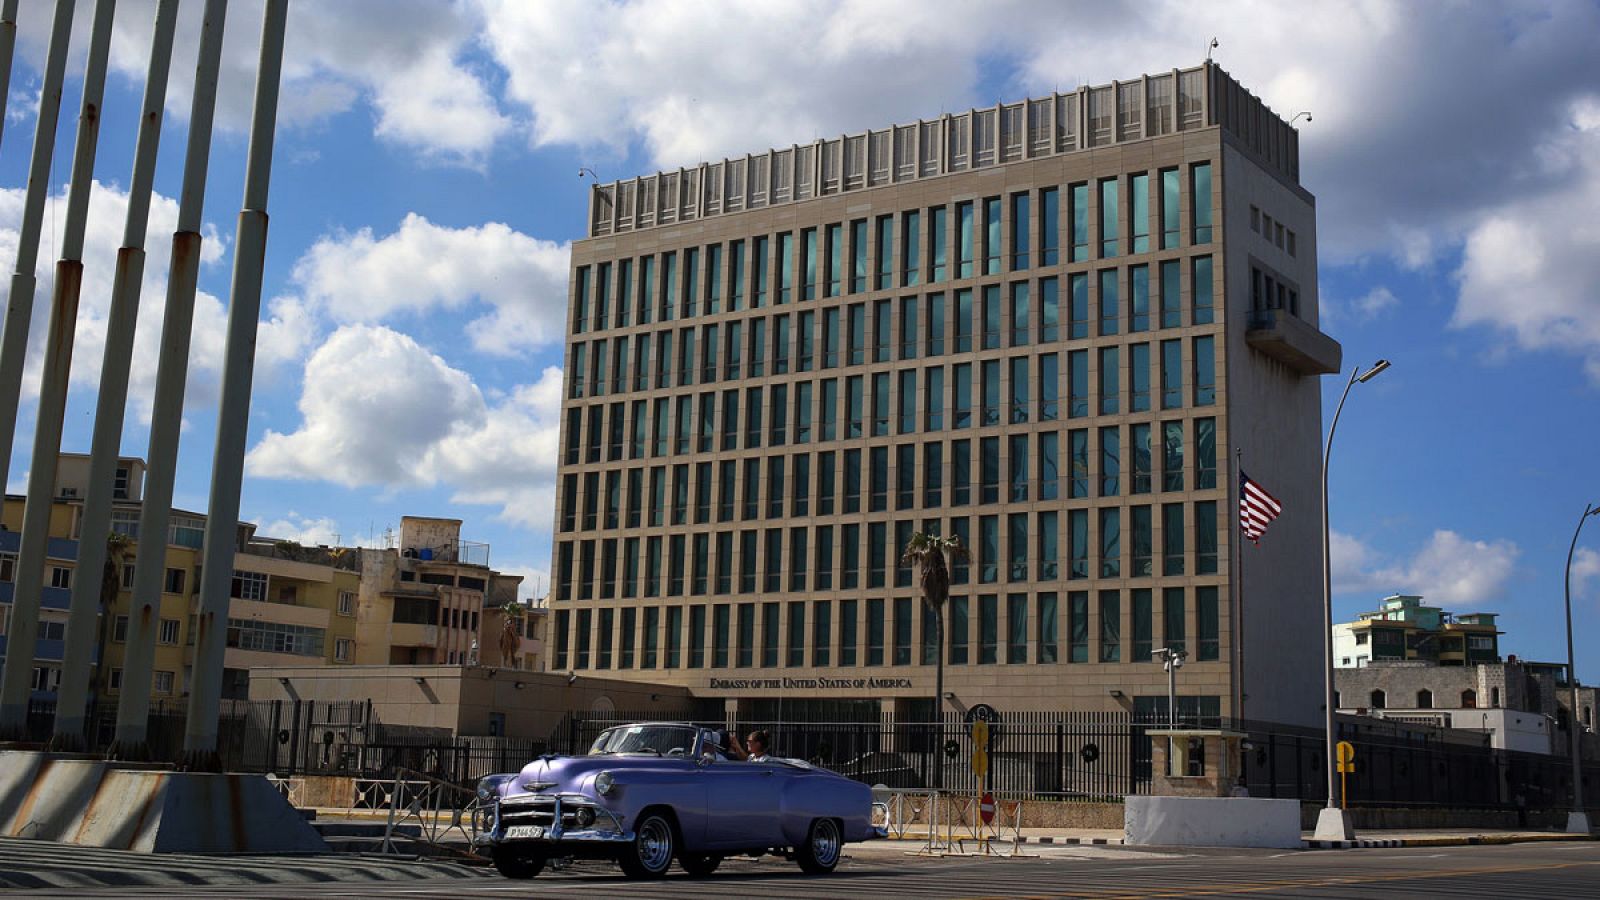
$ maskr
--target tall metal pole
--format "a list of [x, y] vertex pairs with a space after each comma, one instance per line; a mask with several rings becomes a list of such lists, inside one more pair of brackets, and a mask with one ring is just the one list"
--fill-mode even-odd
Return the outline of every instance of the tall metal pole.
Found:
[[204, 550], [203, 579], [190, 702], [186, 726], [185, 755], [188, 767], [213, 771], [218, 766], [215, 752], [224, 658], [224, 645], [243, 471], [268, 224], [267, 204], [288, 0], [266, 0], [243, 205], [240, 216], [232, 284], [227, 339]]
[[17, 13], [19, 0], [5, 0], [0, 7], [0, 133], [3, 133], [7, 100], [9, 95], [9, 86], [15, 46]]
[[201, 227], [227, 0], [207, 0], [201, 30], [176, 231], [173, 239], [147, 455], [147, 469], [140, 518], [133, 593], [124, 658], [122, 692], [119, 699], [116, 738], [110, 752], [117, 758], [134, 759], [145, 756], [156, 625], [158, 621], [186, 382], [193, 313], [202, 244]]
[[1571, 711], [1569, 717], [1569, 726], [1573, 787], [1573, 805], [1568, 819], [1567, 832], [1589, 834], [1590, 826], [1582, 792], [1582, 775], [1580, 695], [1575, 669], [1570, 582], [1570, 571], [1578, 537], [1585, 522], [1590, 515], [1600, 513], [1600, 509], [1586, 503], [1585, 510], [1578, 523], [1569, 550], [1564, 577], [1564, 586], [1568, 657], [1567, 675], [1571, 692]]
[[178, 5], [178, 0], [160, 0], [156, 10], [151, 52], [129, 192], [123, 244], [118, 254], [106, 334], [92, 443], [89, 483], [81, 520], [79, 554], [66, 633], [63, 674], [57, 703], [53, 744], [64, 749], [76, 749], [83, 737], [97, 622], [101, 599], [99, 574], [106, 562], [115, 475], [127, 396], [131, 356], [141, 294], [149, 204], [157, 158]]
[[19, 733], [25, 730], [46, 554], [76, 326], [83, 267], [81, 261], [98, 135], [115, 0], [97, 0], [93, 19], [62, 242], [62, 258], [57, 262], [27, 487], [27, 498], [16, 568], [8, 651], [0, 677], [0, 733]]
[[57, 0], [44, 71], [15, 266], [10, 282], [3, 334], [0, 338], [0, 409], [11, 409], [14, 414], [0, 417], [0, 485], [6, 480], [12, 453], [16, 421], [15, 410], [20, 406], [20, 390], [36, 288], [37, 253], [54, 149], [75, 0]]

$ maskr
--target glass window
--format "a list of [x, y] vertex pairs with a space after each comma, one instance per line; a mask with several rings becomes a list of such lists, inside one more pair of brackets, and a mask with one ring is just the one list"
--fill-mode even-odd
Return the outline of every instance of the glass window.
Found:
[[1214, 340], [1210, 335], [1194, 338], [1193, 347], [1193, 362], [1194, 406], [1210, 406], [1215, 404], [1215, 374]]
[[892, 664], [898, 666], [911, 665], [911, 648], [913, 628], [912, 613], [914, 608], [910, 598], [894, 598], [894, 638]]
[[1196, 591], [1197, 626], [1198, 630], [1198, 659], [1202, 661], [1213, 661], [1219, 659], [1219, 633], [1218, 590], [1217, 586], [1198, 586]]
[[818, 454], [818, 515], [833, 515], [835, 507], [836, 481], [836, 455], [832, 452]]
[[1135, 662], [1149, 661], [1153, 653], [1153, 610], [1152, 591], [1147, 588], [1137, 588], [1132, 590], [1132, 627], [1133, 645], [1131, 651], [1130, 661]]
[[748, 668], [754, 665], [755, 626], [755, 603], [742, 603], [737, 605], [737, 629], [736, 666], [740, 668]]
[[662, 290], [660, 300], [659, 317], [662, 322], [669, 321], [677, 317], [679, 302], [679, 274], [677, 266], [677, 254], [670, 252], [662, 253]]
[[1130, 389], [1129, 412], [1142, 412], [1150, 410], [1150, 348], [1146, 343], [1129, 345], [1129, 385]]
[[1050, 664], [1057, 662], [1058, 633], [1057, 628], [1057, 595], [1053, 593], [1040, 593], [1038, 599], [1035, 663]]
[[[698, 669], [705, 667], [706, 632], [706, 607], [702, 605], [694, 605], [689, 608], [689, 668]], [[669, 621], [678, 608], [668, 607]]]
[[1100, 207], [1100, 258], [1112, 258], [1118, 256], [1118, 237], [1119, 229], [1118, 206], [1118, 179], [1108, 178], [1099, 181]]
[[728, 604], [716, 604], [713, 608], [713, 637], [712, 668], [727, 668], [729, 664], [730, 622], [730, 612]]
[[900, 372], [898, 388], [898, 434], [912, 434], [917, 430], [916, 413], [916, 391], [917, 373], [913, 368]]
[[1133, 466], [1130, 493], [1135, 494], [1146, 494], [1152, 491], [1151, 425], [1144, 423], [1130, 424], [1130, 437]]
[[971, 351], [973, 346], [972, 293], [971, 289], [960, 289], [955, 292], [955, 352], [962, 353]]
[[1007, 546], [1009, 559], [1008, 582], [1023, 582], [1029, 580], [1028, 561], [1028, 515], [1024, 513], [1012, 513], [1007, 516]]
[[1179, 212], [1179, 199], [1180, 189], [1179, 170], [1174, 168], [1161, 171], [1161, 216], [1162, 230], [1161, 249], [1171, 249], [1178, 246], [1180, 225]]
[[891, 407], [890, 386], [890, 381], [888, 373], [878, 373], [873, 376], [873, 413], [872, 436], [884, 436], [889, 433], [890, 411]]
[[1181, 326], [1181, 287], [1179, 279], [1180, 266], [1178, 260], [1167, 260], [1160, 263], [1160, 324], [1162, 328], [1175, 328]]
[[947, 617], [946, 627], [947, 631], [948, 656], [947, 661], [949, 665], [964, 665], [968, 663], [969, 621], [968, 598], [964, 596], [952, 596], [947, 599], [946, 607]]
[[1069, 330], [1068, 337], [1072, 339], [1081, 339], [1089, 336], [1090, 309], [1088, 291], [1088, 275], [1084, 273], [1076, 273], [1068, 276], [1069, 280]]
[[892, 300], [882, 299], [875, 302], [873, 317], [874, 325], [873, 343], [874, 347], [873, 362], [888, 362], [891, 358], [892, 334]]
[[921, 247], [920, 226], [920, 215], [918, 211], [908, 211], [902, 215], [902, 286], [915, 286], [921, 282], [921, 266], [920, 251]]
[[1030, 268], [1031, 226], [1030, 196], [1026, 193], [1016, 193], [1011, 196], [1012, 271], [1022, 271]]
[[638, 320], [641, 325], [651, 323], [656, 294], [655, 281], [655, 258], [651, 256], [644, 256], [641, 262], [641, 274], [637, 296]]
[[813, 413], [813, 400], [814, 386], [812, 381], [796, 383], [794, 414], [795, 422], [795, 443], [801, 444], [810, 442], [812, 437]]
[[1001, 271], [1002, 240], [1001, 235], [1001, 200], [998, 196], [984, 200], [985, 218], [985, 260], [983, 275], [996, 275]]
[[706, 310], [708, 314], [714, 314], [721, 311], [722, 272], [722, 245], [714, 244], [707, 248]]
[[826, 296], [835, 297], [842, 293], [843, 270], [845, 255], [843, 243], [843, 225], [830, 223], [827, 227], [827, 254], [828, 276]]
[[[746, 281], [746, 243], [741, 239], [729, 243], [729, 307], [732, 312], [743, 309], [744, 305]], [[623, 271], [624, 279], [627, 271]]]
[[1006, 660], [1007, 664], [1025, 664], [1027, 660], [1028, 626], [1027, 615], [1027, 594], [1009, 594], [1007, 600], [1007, 639]]
[[1099, 373], [1100, 391], [1099, 412], [1103, 415], [1116, 414], [1119, 410], [1120, 387], [1119, 382], [1119, 348], [1114, 346], [1100, 348], [1099, 359]]
[[998, 595], [980, 595], [979, 600], [979, 664], [994, 664], [998, 662], [999, 615]]
[[1000, 364], [998, 360], [986, 360], [981, 364], [982, 382], [982, 399], [980, 423], [985, 426], [1000, 424]]
[[915, 359], [918, 355], [919, 335], [917, 315], [919, 301], [916, 296], [909, 296], [901, 299], [901, 351], [900, 358], [904, 360]]
[[1112, 663], [1121, 661], [1121, 615], [1120, 593], [1114, 590], [1101, 590], [1098, 597], [1100, 626], [1099, 662]]
[[841, 311], [839, 307], [831, 307], [823, 311], [823, 332], [821, 368], [825, 369], [838, 367], [840, 363], [841, 337]]
[[786, 232], [779, 235], [777, 251], [778, 256], [779, 289], [777, 303], [781, 305], [791, 302], [793, 298], [794, 278], [794, 236], [792, 232]]
[[931, 356], [943, 355], [945, 351], [944, 341], [945, 335], [945, 316], [944, 293], [932, 293], [927, 298], [927, 330], [928, 330], [926, 355]]
[[1148, 577], [1153, 575], [1152, 558], [1153, 535], [1152, 511], [1150, 506], [1141, 505], [1129, 507], [1129, 527], [1132, 545], [1130, 577]]
[[762, 633], [762, 642], [761, 665], [765, 668], [774, 668], [779, 664], [780, 604], [775, 602], [766, 602], [761, 605]]
[[1011, 287], [1011, 347], [1024, 346], [1029, 343], [1029, 285], [1026, 281], [1013, 283]]
[[1070, 475], [1069, 498], [1078, 499], [1087, 497], [1090, 472], [1088, 453], [1088, 429], [1074, 429], [1069, 431]]
[[1029, 382], [1028, 361], [1027, 357], [1017, 357], [1010, 360], [1010, 374], [1011, 402], [1010, 423], [1015, 424], [1026, 423], [1029, 419]]
[[840, 639], [838, 664], [843, 667], [857, 666], [859, 641], [858, 632], [858, 601], [853, 599], [840, 600]]
[[851, 293], [861, 293], [867, 291], [868, 257], [868, 222], [865, 218], [851, 222], [851, 252], [852, 256], [851, 277]]
[[947, 210], [945, 206], [938, 206], [929, 209], [930, 223], [930, 239], [932, 246], [932, 262], [930, 282], [935, 283], [946, 280], [948, 276], [948, 243]]
[[876, 221], [877, 259], [878, 268], [875, 285], [876, 290], [886, 290], [892, 286], [894, 257], [893, 248], [893, 216], [886, 215], [878, 217]]
[[1059, 388], [1058, 355], [1053, 352], [1039, 356], [1038, 371], [1040, 400], [1039, 405], [1039, 420], [1045, 422], [1056, 421], [1059, 417]]
[[1193, 244], [1209, 244], [1212, 239], [1212, 186], [1211, 167], [1209, 163], [1201, 163], [1191, 166], [1191, 206], [1193, 213]]
[[1070, 592], [1069, 597], [1069, 663], [1088, 663], [1088, 592]]
[[1121, 516], [1119, 508], [1101, 508], [1099, 512], [1100, 544], [1100, 576], [1104, 578], [1120, 577], [1121, 572], [1120, 559], [1121, 548], [1120, 541]]
[[1000, 469], [999, 438], [980, 438], [980, 503], [994, 503], [999, 501], [999, 475]]
[[1053, 266], [1059, 264], [1059, 192], [1057, 188], [1044, 188], [1040, 193], [1041, 219], [1040, 232], [1040, 265], [1045, 266]]
[[885, 654], [885, 600], [876, 598], [867, 600], [867, 639], [866, 666], [880, 666], [884, 664]]
[[1130, 175], [1130, 226], [1131, 246], [1130, 253], [1144, 253], [1150, 250], [1149, 237], [1150, 229], [1149, 206], [1149, 176], [1145, 173]]
[[996, 349], [1000, 347], [1001, 328], [1000, 285], [991, 285], [983, 287], [982, 300], [983, 332], [982, 349]]
[[953, 427], [957, 429], [971, 427], [972, 366], [969, 362], [952, 366], [954, 380], [953, 391]]
[[1120, 305], [1117, 269], [1100, 270], [1099, 277], [1100, 324], [1100, 334], [1104, 336], [1117, 334], [1119, 329]]
[[943, 444], [938, 442], [923, 444], [923, 472], [924, 494], [923, 507], [930, 509], [937, 508], [942, 505], [943, 469]]
[[1193, 258], [1191, 283], [1192, 301], [1192, 325], [1210, 324], [1214, 321], [1213, 306], [1213, 288], [1211, 256]]
[[[970, 501], [971, 466], [970, 449], [970, 441], [964, 440], [952, 441], [951, 448], [952, 461], [951, 466], [952, 505], [957, 506], [967, 505]], [[963, 542], [970, 546], [970, 542]]]
[[1175, 409], [1182, 407], [1182, 377], [1181, 340], [1167, 340], [1161, 342], [1161, 381], [1162, 385], [1161, 402], [1161, 409]]
[[806, 591], [807, 574], [810, 570], [807, 543], [807, 530], [804, 526], [790, 528], [790, 567], [789, 590], [793, 592]]
[[848, 590], [857, 588], [859, 584], [860, 558], [860, 525], [848, 524], [843, 526], [841, 531], [842, 557], [841, 588]]
[[763, 590], [773, 594], [783, 590], [782, 573], [783, 549], [783, 535], [781, 529], [772, 528], [766, 530], [765, 539]]
[[1180, 587], [1163, 588], [1163, 639], [1165, 647], [1175, 650], [1185, 649], [1185, 602], [1184, 589]]
[[770, 239], [764, 236], [754, 238], [752, 253], [754, 265], [753, 279], [754, 285], [752, 308], [761, 308], [767, 305], [770, 283]]
[[1184, 477], [1183, 427], [1181, 422], [1163, 422], [1163, 491], [1183, 491]]
[[1070, 186], [1070, 226], [1071, 260], [1075, 262], [1086, 261], [1089, 257], [1090, 236], [1089, 227], [1089, 186], [1086, 182]]
[[818, 667], [830, 666], [832, 637], [831, 618], [832, 605], [830, 601], [822, 600], [815, 603], [813, 620], [812, 665]]
[[1149, 270], [1147, 265], [1138, 265], [1129, 267], [1130, 291], [1130, 308], [1129, 332], [1142, 332], [1150, 329], [1150, 313]]
[[958, 278], [969, 278], [974, 276], [975, 237], [974, 230], [974, 204], [970, 201], [957, 203], [958, 231], [957, 243], [958, 249]]
[[822, 525], [817, 527], [817, 539], [814, 564], [815, 578], [815, 589], [820, 590], [831, 590], [834, 582], [834, 552], [833, 525]]
[[1200, 501], [1194, 504], [1195, 521], [1194, 526], [1196, 549], [1196, 574], [1215, 574], [1218, 570], [1218, 543], [1216, 501]]
[[979, 546], [978, 559], [980, 583], [996, 583], [998, 579], [999, 547], [999, 522], [997, 516], [982, 516], [979, 520]]
[[1211, 489], [1216, 487], [1217, 468], [1215, 438], [1215, 418], [1201, 418], [1195, 420], [1195, 441], [1197, 460], [1196, 489]]
[[1168, 576], [1185, 574], [1185, 550], [1183, 505], [1179, 503], [1169, 503], [1162, 506], [1163, 548], [1163, 561], [1162, 574]]

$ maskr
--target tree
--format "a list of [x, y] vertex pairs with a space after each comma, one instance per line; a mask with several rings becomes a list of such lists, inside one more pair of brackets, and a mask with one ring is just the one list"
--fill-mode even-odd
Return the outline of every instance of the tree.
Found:
[[[942, 725], [944, 704], [943, 675], [945, 653], [944, 638], [944, 607], [949, 594], [950, 578], [947, 563], [950, 559], [965, 561], [971, 556], [958, 537], [953, 536], [948, 538], [919, 532], [912, 535], [903, 551], [900, 564], [917, 567], [924, 602], [935, 614], [936, 689], [933, 708], [935, 721]], [[935, 770], [942, 775], [942, 765]], [[942, 781], [942, 777], [936, 781], [936, 786]]]
[[107, 646], [106, 631], [110, 626], [116, 599], [121, 587], [121, 571], [127, 556], [134, 546], [133, 540], [124, 533], [114, 531], [107, 534], [105, 562], [103, 566], [99, 597], [100, 605], [97, 645], [99, 651], [94, 666], [94, 674], [91, 685], [97, 696], [103, 696], [102, 669]]

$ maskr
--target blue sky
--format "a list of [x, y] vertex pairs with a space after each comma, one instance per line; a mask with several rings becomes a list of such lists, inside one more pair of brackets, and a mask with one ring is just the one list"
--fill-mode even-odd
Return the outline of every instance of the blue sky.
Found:
[[[1451, 610], [1503, 612], [1507, 651], [1545, 660], [1564, 657], [1560, 572], [1583, 502], [1600, 502], [1600, 241], [1591, 212], [1600, 202], [1600, 8], [1592, 3], [1433, 4], [1326, 2], [1310, 8], [1252, 3], [1107, 3], [807, 2], [721, 3], [348, 0], [293, 4], [270, 206], [271, 234], [243, 515], [276, 537], [370, 542], [408, 513], [462, 517], [465, 537], [492, 543], [494, 565], [547, 578], [568, 243], [581, 235], [587, 193], [578, 166], [619, 177], [1199, 62], [1213, 34], [1218, 62], [1285, 116], [1301, 110], [1303, 182], [1318, 197], [1323, 321], [1353, 364], [1388, 357], [1395, 368], [1354, 393], [1339, 430], [1331, 507], [1339, 613], [1351, 614], [1393, 591], [1418, 592]], [[205, 218], [208, 225], [177, 505], [205, 509], [225, 308], [260, 18], [258, 2], [233, 2]], [[85, 259], [86, 283], [64, 447], [87, 450], [111, 269], [120, 234], [153, 2], [120, 2]], [[125, 453], [143, 455], [201, 4], [190, 0], [182, 13], [161, 156]], [[25, 3], [0, 155], [0, 258], [14, 258], [49, 7]], [[72, 147], [90, 3], [83, 0], [58, 139], [33, 338], [39, 344]], [[1600, 525], [1591, 520], [1575, 578], [1580, 673], [1599, 679], [1600, 568]], [[38, 355], [31, 355], [8, 487], [20, 491], [29, 461]], [[1343, 379], [1324, 383], [1329, 415]]]

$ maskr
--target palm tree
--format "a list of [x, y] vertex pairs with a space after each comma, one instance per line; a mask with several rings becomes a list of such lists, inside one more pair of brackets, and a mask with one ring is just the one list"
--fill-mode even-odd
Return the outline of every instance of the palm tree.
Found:
[[[942, 737], [943, 710], [944, 706], [943, 675], [945, 651], [943, 633], [944, 607], [949, 594], [950, 578], [946, 560], [966, 560], [971, 557], [957, 536], [945, 537], [918, 532], [913, 534], [903, 551], [900, 564], [914, 566], [919, 570], [923, 601], [935, 614], [936, 689], [934, 696], [933, 714]], [[936, 786], [942, 786], [942, 764], [936, 768]]]

